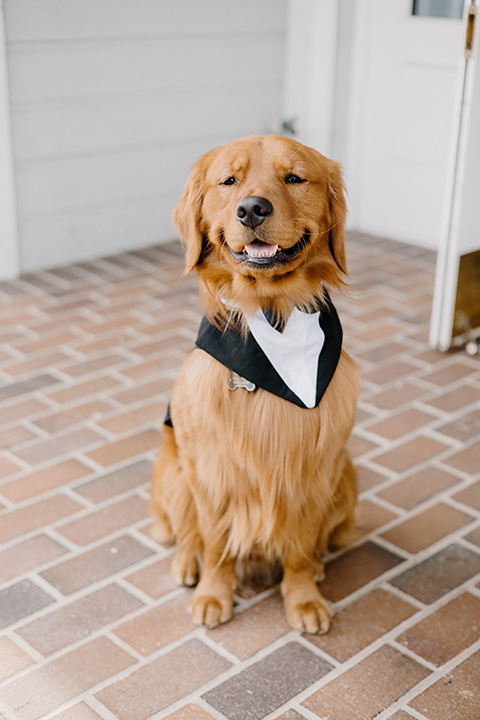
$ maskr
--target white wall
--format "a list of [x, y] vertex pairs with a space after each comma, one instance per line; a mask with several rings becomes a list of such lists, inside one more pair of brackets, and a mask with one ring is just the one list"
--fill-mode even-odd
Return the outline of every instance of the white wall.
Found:
[[12, 115], [21, 269], [28, 271], [159, 242], [175, 237], [169, 218], [191, 164], [202, 152], [239, 135], [269, 132], [281, 113], [286, 25], [286, 0], [76, 0], [4, 0]]
[[287, 30], [285, 90], [283, 109], [285, 118], [294, 120], [295, 136], [297, 140], [315, 148], [323, 154], [332, 157], [332, 130], [336, 85], [337, 38], [338, 28], [338, 0], [289, 0]]
[[335, 82], [334, 99], [332, 111], [332, 126], [331, 155], [336, 160], [347, 166], [349, 162], [348, 154], [349, 146], [350, 119], [352, 111], [352, 101], [354, 90], [352, 83], [354, 55], [355, 27], [357, 16], [357, 0], [338, 0], [338, 20], [335, 62]]

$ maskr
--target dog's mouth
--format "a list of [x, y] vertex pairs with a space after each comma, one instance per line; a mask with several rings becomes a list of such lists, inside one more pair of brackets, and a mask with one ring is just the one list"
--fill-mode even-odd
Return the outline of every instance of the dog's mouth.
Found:
[[228, 249], [233, 257], [244, 265], [253, 266], [271, 267], [276, 265], [283, 266], [288, 262], [295, 258], [304, 248], [310, 240], [310, 234], [307, 229], [304, 234], [296, 244], [288, 248], [282, 248], [278, 245], [274, 245], [261, 240], [257, 239], [246, 245], [241, 252], [235, 252], [229, 247], [224, 238], [222, 238]]

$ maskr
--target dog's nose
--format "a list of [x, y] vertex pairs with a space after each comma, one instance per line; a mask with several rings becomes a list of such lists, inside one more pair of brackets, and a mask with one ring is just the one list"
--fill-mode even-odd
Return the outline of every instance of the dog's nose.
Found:
[[273, 211], [273, 206], [266, 198], [254, 196], [246, 198], [240, 202], [237, 208], [237, 219], [244, 225], [252, 228], [253, 229], [262, 223], [266, 217], [270, 215]]

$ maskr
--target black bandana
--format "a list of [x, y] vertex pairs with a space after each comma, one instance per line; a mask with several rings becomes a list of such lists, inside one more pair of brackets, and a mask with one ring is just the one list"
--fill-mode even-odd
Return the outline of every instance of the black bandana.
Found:
[[[255, 338], [250, 329], [245, 339], [240, 331], [233, 329], [219, 330], [203, 317], [196, 342], [197, 347], [205, 351], [232, 371], [261, 388], [303, 408], [318, 406], [336, 370], [341, 351], [343, 333], [337, 313], [327, 294], [324, 304], [319, 305], [320, 312], [316, 313], [320, 330], [316, 329], [320, 336], [324, 335], [324, 341], [319, 343], [314, 356], [316, 375], [316, 391], [314, 403], [307, 405], [288, 384], [274, 365]], [[272, 323], [272, 318], [264, 312], [267, 321]], [[285, 329], [281, 328], [274, 331], [281, 334]], [[170, 419], [168, 413], [166, 423]], [[312, 323], [316, 321], [312, 316]], [[295, 350], [302, 350], [301, 346]], [[310, 354], [312, 349], [310, 344]]]

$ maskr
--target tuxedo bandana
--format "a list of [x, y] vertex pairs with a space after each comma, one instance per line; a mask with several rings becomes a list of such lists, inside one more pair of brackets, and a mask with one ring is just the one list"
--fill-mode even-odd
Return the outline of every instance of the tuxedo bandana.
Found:
[[[218, 329], [203, 317], [195, 345], [209, 354], [239, 376], [259, 387], [303, 408], [317, 407], [335, 372], [341, 352], [342, 340], [342, 328], [336, 310], [327, 294], [323, 303], [319, 301], [317, 310], [310, 313], [303, 312], [295, 308], [285, 325], [280, 329], [272, 323], [269, 314], [260, 310], [252, 317], [248, 318], [249, 330], [245, 338], [239, 330], [229, 328], [222, 330]], [[167, 424], [171, 423], [169, 413], [166, 419]]]

